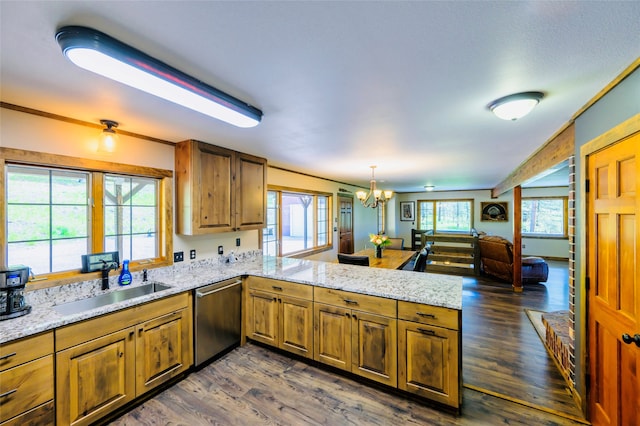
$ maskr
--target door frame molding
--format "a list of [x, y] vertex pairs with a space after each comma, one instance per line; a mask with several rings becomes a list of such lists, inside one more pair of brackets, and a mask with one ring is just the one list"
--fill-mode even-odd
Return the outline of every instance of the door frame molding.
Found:
[[586, 377], [589, 370], [588, 357], [590, 345], [588, 338], [588, 321], [589, 307], [587, 303], [588, 293], [586, 286], [586, 280], [588, 268], [587, 246], [588, 236], [588, 220], [586, 183], [588, 167], [588, 157], [598, 151], [605, 149], [626, 138], [640, 132], [640, 114], [636, 114], [613, 128], [580, 146], [580, 182], [576, 182], [576, 189], [579, 193], [579, 206], [577, 206], [583, 226], [575, 230], [580, 239], [580, 244], [577, 248], [577, 254], [580, 261], [578, 265], [579, 269], [579, 281], [577, 285], [581, 290], [575, 301], [576, 306], [580, 306], [579, 327], [574, 326], [574, 333], [576, 333], [576, 340], [580, 340], [580, 347], [575, 346], [575, 354], [576, 358], [580, 357], [582, 366], [581, 371], [576, 371], [576, 375], [581, 377], [581, 385], [577, 392], [574, 396], [585, 414], [589, 415], [589, 399], [590, 395], [587, 391]]

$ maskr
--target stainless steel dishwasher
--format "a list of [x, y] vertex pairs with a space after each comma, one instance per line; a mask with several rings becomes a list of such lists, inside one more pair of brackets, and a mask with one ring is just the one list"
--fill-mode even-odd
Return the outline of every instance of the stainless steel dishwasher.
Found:
[[195, 366], [199, 366], [227, 349], [239, 344], [241, 335], [241, 287], [242, 281], [238, 278], [194, 289], [195, 301], [195, 311], [194, 315], [195, 329], [194, 345], [195, 349]]

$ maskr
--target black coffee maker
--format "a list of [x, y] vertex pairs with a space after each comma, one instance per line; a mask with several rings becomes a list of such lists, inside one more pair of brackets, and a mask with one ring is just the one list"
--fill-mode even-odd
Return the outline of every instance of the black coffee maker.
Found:
[[25, 286], [28, 281], [29, 277], [30, 268], [25, 266], [15, 266], [4, 269], [0, 269], [0, 320], [5, 320], [25, 315], [31, 312], [31, 306], [26, 304], [24, 293]]

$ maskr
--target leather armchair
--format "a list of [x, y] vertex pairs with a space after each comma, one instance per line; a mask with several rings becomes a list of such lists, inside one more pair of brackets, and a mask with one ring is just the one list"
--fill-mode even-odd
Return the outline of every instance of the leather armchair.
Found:
[[[482, 269], [487, 274], [493, 276], [508, 282], [513, 282], [513, 246], [511, 242], [504, 238], [499, 236], [481, 236], [478, 241], [479, 245]], [[548, 265], [542, 258], [536, 257], [526, 257], [522, 259], [522, 278], [523, 282], [546, 282], [548, 277]]]

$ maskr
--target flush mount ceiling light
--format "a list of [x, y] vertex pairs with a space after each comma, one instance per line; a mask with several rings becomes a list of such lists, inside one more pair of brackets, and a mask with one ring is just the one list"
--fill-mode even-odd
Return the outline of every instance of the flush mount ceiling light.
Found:
[[523, 92], [510, 95], [497, 99], [490, 103], [488, 107], [496, 116], [504, 120], [509, 120], [514, 121], [527, 115], [537, 105], [544, 95], [542, 92], [534, 92]]
[[372, 170], [372, 177], [370, 181], [370, 190], [368, 193], [362, 190], [356, 192], [356, 195], [364, 207], [377, 208], [378, 206], [383, 204], [391, 199], [393, 195], [393, 191], [389, 190], [383, 190], [377, 189], [374, 173], [376, 167], [375, 165], [370, 167]]
[[78, 26], [66, 26], [57, 31], [56, 38], [64, 55], [77, 66], [199, 112], [239, 127], [253, 127], [260, 123], [262, 115], [260, 110], [243, 102], [236, 98], [221, 91], [99, 31], [90, 28]]
[[98, 147], [98, 152], [110, 153], [114, 152], [116, 143], [118, 139], [118, 136], [114, 129], [118, 127], [118, 123], [112, 120], [103, 119], [99, 121], [102, 125], [106, 126], [102, 131], [99, 138]]
[[424, 186], [424, 187], [427, 192], [431, 192], [434, 191], [435, 187], [434, 185], [428, 185]]

